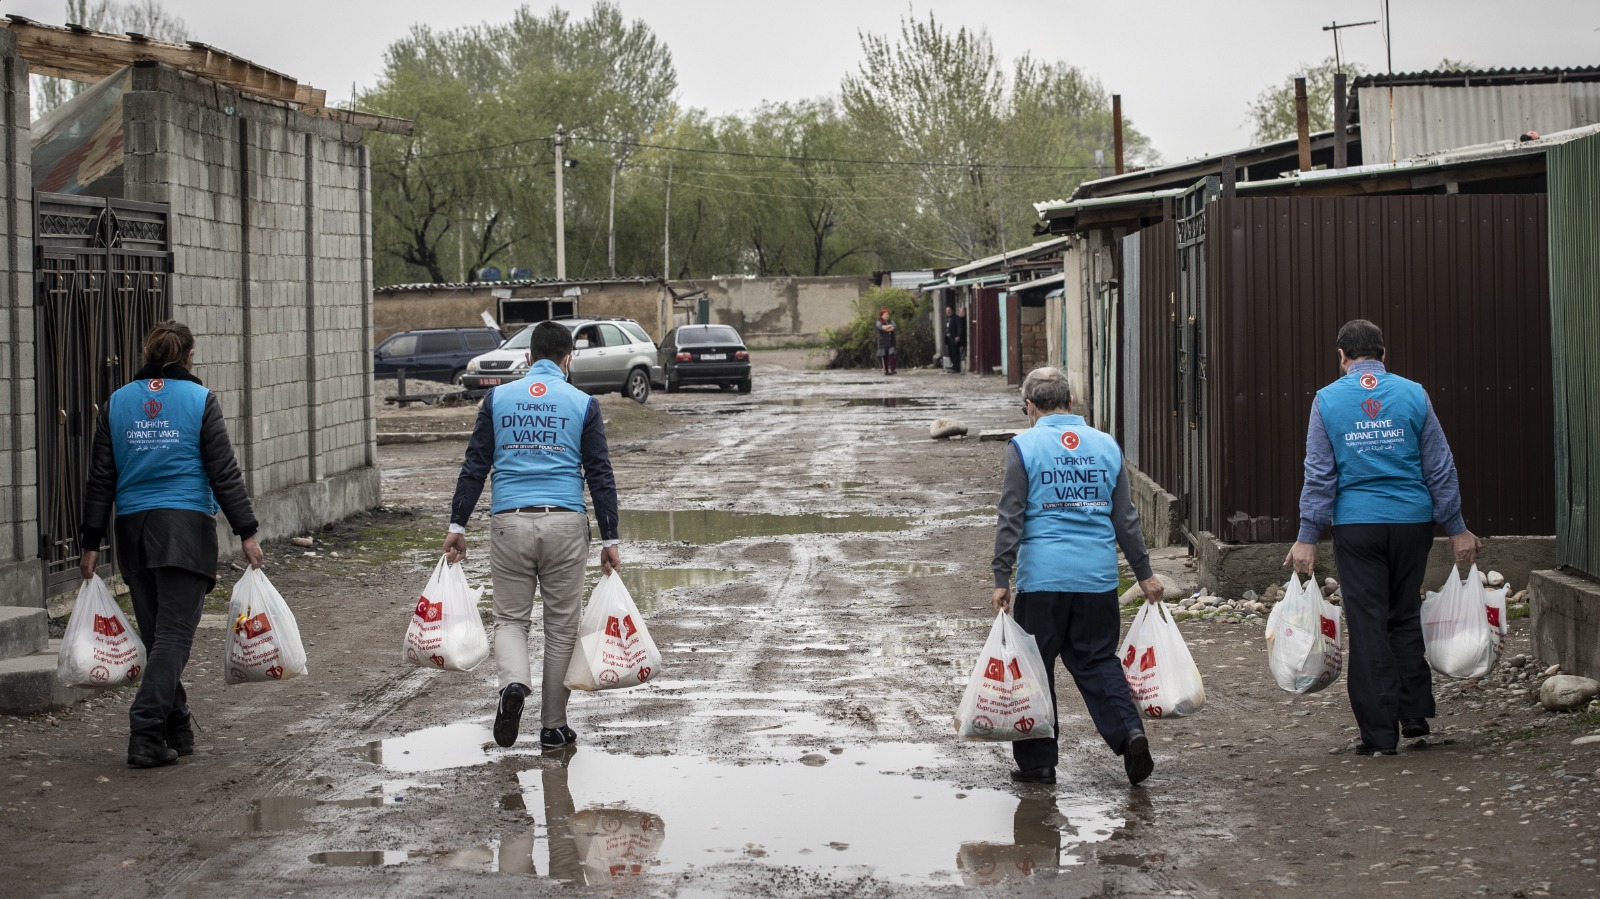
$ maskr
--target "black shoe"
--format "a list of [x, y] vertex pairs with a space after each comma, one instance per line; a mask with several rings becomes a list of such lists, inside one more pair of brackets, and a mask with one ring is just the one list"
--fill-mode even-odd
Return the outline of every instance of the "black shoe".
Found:
[[1131, 785], [1137, 785], [1149, 777], [1154, 770], [1154, 762], [1149, 750], [1148, 739], [1142, 731], [1137, 730], [1130, 732], [1124, 744], [1123, 755], [1125, 770]]
[[1056, 784], [1055, 767], [1040, 767], [1027, 769], [1012, 769], [1010, 776], [1013, 781], [1027, 783]]
[[577, 734], [569, 726], [562, 726], [558, 728], [546, 728], [541, 730], [540, 735], [541, 746], [546, 749], [556, 749], [577, 743]]
[[1401, 735], [1407, 739], [1417, 739], [1431, 734], [1431, 728], [1426, 718], [1410, 718], [1401, 720]]
[[185, 714], [180, 717], [174, 716], [168, 718], [165, 725], [166, 745], [180, 756], [188, 756], [193, 754], [195, 745], [195, 738], [192, 715]]
[[1373, 746], [1362, 741], [1357, 743], [1353, 748], [1355, 753], [1362, 756], [1383, 755], [1396, 756], [1398, 751], [1395, 747], [1382, 748]]
[[141, 768], [151, 768], [175, 764], [178, 759], [178, 753], [168, 746], [162, 735], [147, 731], [142, 731], [130, 734], [127, 762], [130, 767]]
[[519, 683], [512, 683], [501, 690], [493, 730], [494, 741], [501, 747], [511, 747], [516, 741], [518, 735], [520, 720], [528, 687]]

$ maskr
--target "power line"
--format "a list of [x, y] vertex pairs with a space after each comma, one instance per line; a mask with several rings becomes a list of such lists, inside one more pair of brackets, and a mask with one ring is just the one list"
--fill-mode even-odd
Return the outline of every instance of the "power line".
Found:
[[925, 168], [951, 168], [972, 169], [1070, 171], [1091, 170], [1095, 166], [1059, 166], [969, 162], [917, 161], [801, 156], [672, 146], [633, 141], [592, 137], [570, 136], [569, 140], [667, 151], [720, 156], [801, 162], [895, 166]]

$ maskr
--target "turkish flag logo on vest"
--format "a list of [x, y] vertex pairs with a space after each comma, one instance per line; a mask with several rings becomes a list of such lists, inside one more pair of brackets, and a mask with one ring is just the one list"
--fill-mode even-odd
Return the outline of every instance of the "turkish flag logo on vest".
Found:
[[548, 389], [545, 383], [541, 382], [536, 382], [529, 387], [530, 394], [534, 397], [541, 397], [545, 395]]
[[1061, 442], [1064, 447], [1069, 450], [1076, 450], [1080, 444], [1080, 439], [1078, 433], [1071, 431], [1065, 431], [1061, 438]]

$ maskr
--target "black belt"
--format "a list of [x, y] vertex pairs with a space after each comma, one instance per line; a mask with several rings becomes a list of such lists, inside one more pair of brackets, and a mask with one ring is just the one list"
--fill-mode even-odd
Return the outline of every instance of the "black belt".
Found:
[[540, 513], [569, 512], [578, 511], [564, 507], [552, 506], [530, 506], [511, 509], [506, 511], [518, 513]]

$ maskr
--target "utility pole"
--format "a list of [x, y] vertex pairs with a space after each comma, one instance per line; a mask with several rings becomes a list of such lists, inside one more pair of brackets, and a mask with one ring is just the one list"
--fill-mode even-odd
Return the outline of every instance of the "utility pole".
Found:
[[615, 233], [615, 219], [614, 215], [616, 186], [618, 171], [621, 165], [620, 161], [614, 161], [611, 174], [608, 210], [608, 259], [611, 277], [616, 278]]
[[670, 262], [670, 218], [672, 175], [672, 164], [669, 163], [666, 182], [664, 226], [663, 259], [663, 270], [662, 277], [664, 281], [671, 279]]
[[564, 224], [564, 148], [565, 132], [563, 126], [558, 124], [554, 139], [555, 173], [555, 220], [556, 276], [558, 280], [566, 280], [566, 274]]
[[1397, 164], [1396, 131], [1394, 93], [1394, 74], [1392, 58], [1390, 7], [1389, 0], [1384, 0], [1383, 9], [1383, 24], [1388, 78], [1389, 138], [1392, 165]]
[[1378, 24], [1378, 19], [1355, 23], [1339, 23], [1335, 20], [1328, 26], [1321, 27], [1324, 32], [1333, 32], [1335, 49], [1336, 67], [1336, 72], [1342, 72], [1342, 56], [1339, 32], [1344, 29]]

